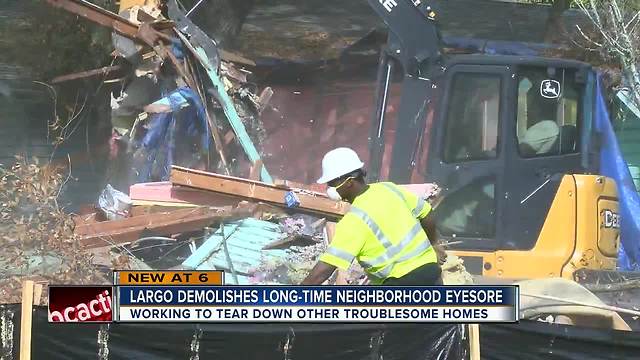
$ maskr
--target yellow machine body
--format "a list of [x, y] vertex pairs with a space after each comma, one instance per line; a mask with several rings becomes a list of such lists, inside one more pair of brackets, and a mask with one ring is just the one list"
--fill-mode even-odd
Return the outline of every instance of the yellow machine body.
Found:
[[575, 270], [583, 268], [599, 270], [615, 270], [619, 243], [619, 216], [616, 184], [612, 179], [594, 175], [564, 175], [545, 220], [544, 224], [533, 248], [525, 251], [515, 250], [502, 250], [490, 252], [470, 251], [451, 251], [463, 259], [469, 257], [482, 258], [482, 274], [474, 274], [493, 278], [512, 279], [530, 279], [550, 277], [561, 277], [571, 279]]
[[157, 0], [120, 0], [119, 5], [119, 11], [122, 11], [131, 8], [135, 6], [139, 6], [141, 7], [147, 5], [151, 5], [155, 6], [159, 3], [158, 2]]

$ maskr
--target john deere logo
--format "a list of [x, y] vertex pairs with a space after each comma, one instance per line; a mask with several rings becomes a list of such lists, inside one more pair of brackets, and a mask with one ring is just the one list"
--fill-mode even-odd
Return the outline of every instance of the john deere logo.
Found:
[[541, 86], [540, 90], [541, 96], [545, 97], [546, 98], [554, 99], [559, 97], [561, 92], [561, 86], [559, 82], [555, 80], [545, 80], [541, 82]]
[[607, 228], [619, 228], [619, 214], [616, 213], [610, 210], [604, 210], [603, 214], [604, 218], [604, 227]]
[[398, 6], [398, 3], [395, 1], [397, 0], [379, 0], [380, 4], [390, 13], [392, 12], [394, 8]]

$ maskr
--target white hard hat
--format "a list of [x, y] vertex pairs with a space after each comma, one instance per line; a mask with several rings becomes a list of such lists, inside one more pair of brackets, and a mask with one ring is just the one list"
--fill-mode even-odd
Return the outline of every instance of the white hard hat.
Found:
[[363, 168], [364, 164], [360, 159], [355, 151], [349, 148], [341, 147], [342, 148], [337, 148], [330, 151], [325, 155], [322, 161], [322, 175], [316, 182], [320, 184], [324, 184], [356, 170]]

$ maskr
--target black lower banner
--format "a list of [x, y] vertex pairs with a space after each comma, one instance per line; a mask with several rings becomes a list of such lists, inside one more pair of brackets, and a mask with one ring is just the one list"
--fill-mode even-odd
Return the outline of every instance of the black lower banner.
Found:
[[[378, 324], [374, 325], [322, 324], [201, 324], [52, 324], [47, 321], [47, 308], [37, 307], [34, 311], [31, 335], [32, 359], [209, 359], [290, 359], [294, 360], [315, 359], [469, 359], [469, 344], [465, 325], [456, 324]], [[624, 359], [637, 358], [640, 353], [640, 333], [593, 329], [535, 322], [524, 321], [518, 324], [488, 324], [480, 326], [481, 359]], [[0, 306], [0, 327], [2, 333], [0, 359], [18, 359], [20, 339], [20, 304]]]

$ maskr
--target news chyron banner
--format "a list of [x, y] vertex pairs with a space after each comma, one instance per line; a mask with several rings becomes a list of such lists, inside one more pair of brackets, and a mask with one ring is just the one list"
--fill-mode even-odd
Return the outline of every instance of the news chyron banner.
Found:
[[[241, 322], [262, 323], [285, 322], [332, 323], [431, 322], [454, 323], [518, 322], [519, 310], [519, 288], [515, 286], [418, 286], [396, 287], [374, 286], [254, 286], [224, 285], [224, 273], [220, 271], [119, 271], [114, 273], [114, 287], [55, 287], [50, 297], [50, 322], [84, 321], [143, 322]], [[68, 293], [62, 297], [62, 290]]]

